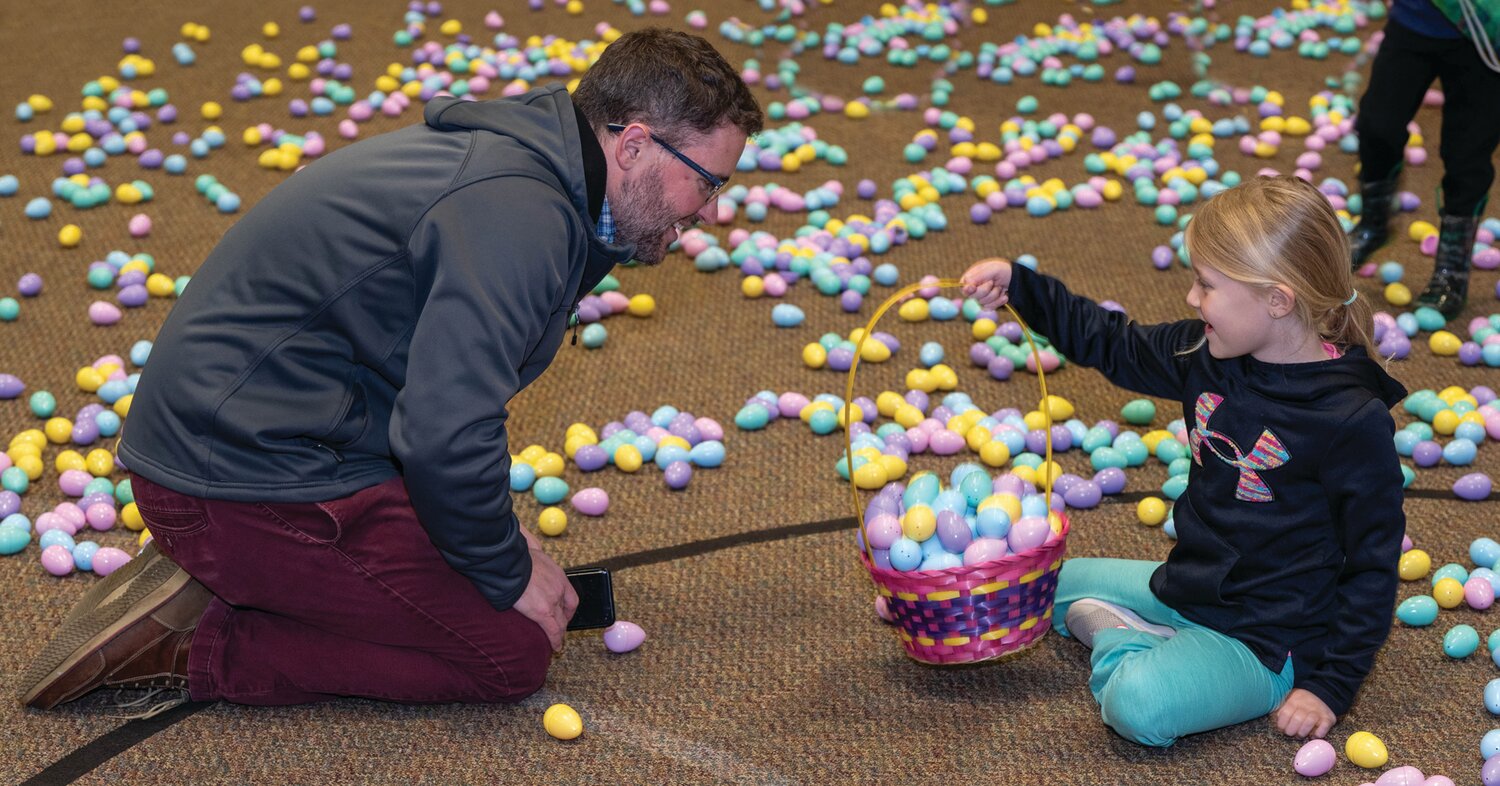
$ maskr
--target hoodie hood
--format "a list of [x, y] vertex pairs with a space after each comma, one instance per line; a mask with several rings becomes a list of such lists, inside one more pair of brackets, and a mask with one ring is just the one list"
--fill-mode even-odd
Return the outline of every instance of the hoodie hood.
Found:
[[1348, 347], [1341, 357], [1311, 363], [1283, 364], [1264, 363], [1249, 356], [1241, 358], [1245, 377], [1253, 388], [1270, 397], [1287, 402], [1308, 402], [1322, 400], [1351, 389], [1359, 389], [1380, 400], [1389, 408], [1397, 406], [1408, 393], [1403, 385], [1388, 374], [1380, 364], [1371, 358], [1363, 346]]

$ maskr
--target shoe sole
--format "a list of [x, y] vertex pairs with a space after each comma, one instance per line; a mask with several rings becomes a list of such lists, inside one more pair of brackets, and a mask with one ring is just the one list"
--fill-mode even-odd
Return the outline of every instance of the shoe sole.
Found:
[[1092, 649], [1095, 637], [1100, 630], [1123, 627], [1130, 630], [1171, 638], [1177, 631], [1169, 626], [1151, 623], [1128, 609], [1115, 604], [1093, 603], [1086, 603], [1080, 608], [1076, 602], [1069, 610], [1070, 616], [1075, 608], [1079, 608], [1081, 614], [1103, 613], [1118, 621], [1121, 624], [1107, 628], [1097, 628], [1084, 632], [1070, 632], [1079, 642]]
[[21, 679], [21, 685], [29, 686], [21, 699], [24, 705], [40, 709], [50, 709], [63, 702], [64, 696], [42, 696], [83, 661], [131, 625], [155, 612], [173, 598], [193, 580], [188, 574], [155, 548], [148, 545], [147, 550], [97, 584], [86, 593], [42, 652], [34, 659]]

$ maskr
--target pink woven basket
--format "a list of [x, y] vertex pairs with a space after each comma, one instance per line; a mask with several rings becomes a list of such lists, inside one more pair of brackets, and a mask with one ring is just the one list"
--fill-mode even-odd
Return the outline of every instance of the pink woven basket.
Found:
[[[967, 664], [998, 658], [1030, 647], [1049, 630], [1058, 575], [1066, 548], [1069, 523], [1066, 513], [1054, 512], [1048, 514], [1057, 537], [1029, 550], [984, 563], [939, 570], [906, 571], [877, 567], [871, 560], [861, 523], [861, 558], [898, 631], [906, 653], [917, 661], [938, 665]], [[854, 401], [855, 376], [863, 348], [879, 319], [903, 297], [931, 284], [913, 284], [894, 293], [877, 309], [861, 334], [848, 375], [846, 401]], [[850, 494], [856, 522], [863, 522], [859, 491], [850, 472]], [[1048, 397], [1041, 359], [1035, 343], [1031, 342], [1044, 403]], [[846, 454], [852, 465], [853, 449], [849, 422], [845, 418]], [[1048, 415], [1046, 463], [1052, 465], [1051, 419]], [[940, 279], [937, 287], [959, 287], [962, 282], [955, 279]], [[1007, 307], [1029, 338], [1030, 332], [1018, 313]], [[1043, 488], [1047, 500], [1053, 498], [1049, 474]]]
[[1065, 514], [1057, 514], [1062, 523], [1059, 537], [1026, 552], [975, 565], [928, 571], [903, 571], [879, 568], [862, 552], [862, 560], [886, 605], [908, 656], [921, 662], [938, 665], [973, 663], [997, 658], [1029, 647], [1049, 630], [1055, 591], [1070, 525]]

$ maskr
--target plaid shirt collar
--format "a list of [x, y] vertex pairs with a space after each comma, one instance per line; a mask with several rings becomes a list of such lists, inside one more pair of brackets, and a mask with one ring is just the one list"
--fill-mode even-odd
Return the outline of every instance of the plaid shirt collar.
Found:
[[603, 202], [599, 219], [596, 223], [596, 234], [599, 239], [609, 244], [613, 244], [615, 239], [615, 226], [611, 211], [610, 204], [607, 197]]

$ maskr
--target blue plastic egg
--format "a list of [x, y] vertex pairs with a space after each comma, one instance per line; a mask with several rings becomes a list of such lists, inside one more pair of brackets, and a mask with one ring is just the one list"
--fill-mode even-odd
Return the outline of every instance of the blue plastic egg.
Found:
[[1400, 604], [1397, 609], [1397, 616], [1399, 620], [1408, 625], [1415, 627], [1423, 627], [1431, 624], [1436, 620], [1439, 608], [1435, 599], [1427, 595], [1419, 595], [1407, 599]]
[[889, 551], [891, 567], [897, 570], [914, 570], [921, 564], [923, 557], [921, 545], [907, 537], [902, 536], [893, 543]]
[[1482, 758], [1487, 760], [1500, 753], [1500, 729], [1493, 729], [1485, 733], [1481, 740], [1480, 749]]
[[[1500, 543], [1488, 537], [1481, 537], [1471, 542], [1469, 549], [1470, 560], [1482, 568], [1493, 569], [1497, 560], [1500, 560]], [[1475, 571], [1472, 575], [1477, 575], [1479, 571]]]
[[1466, 466], [1472, 464], [1476, 456], [1477, 450], [1475, 443], [1467, 439], [1455, 438], [1442, 448], [1443, 459], [1452, 466]]
[[1500, 678], [1496, 678], [1491, 680], [1486, 686], [1484, 690], [1484, 703], [1487, 710], [1493, 714], [1500, 715]]
[[92, 559], [100, 548], [98, 543], [91, 541], [83, 541], [78, 543], [71, 549], [75, 566], [80, 571], [92, 571]]
[[919, 351], [919, 360], [922, 365], [929, 368], [943, 362], [945, 353], [942, 344], [935, 342], [928, 342], [923, 344]]
[[75, 545], [74, 538], [64, 530], [60, 529], [52, 529], [43, 533], [39, 539], [39, 544], [40, 548], [45, 549], [54, 545], [59, 545], [72, 552]]
[[804, 321], [805, 315], [801, 308], [791, 304], [783, 303], [775, 306], [772, 310], [772, 320], [777, 327], [784, 328], [796, 327]]
[[1472, 626], [1465, 624], [1459, 624], [1450, 629], [1445, 635], [1443, 641], [1443, 647], [1445, 654], [1451, 658], [1458, 659], [1467, 657], [1479, 647], [1479, 634]]
[[536, 500], [543, 505], [555, 505], [568, 495], [569, 487], [565, 480], [557, 477], [544, 477], [536, 480], [533, 490]]
[[1438, 568], [1432, 575], [1431, 582], [1434, 587], [1442, 578], [1453, 578], [1461, 584], [1466, 583], [1469, 577], [1468, 571], [1461, 565], [1457, 563], [1448, 563]]
[[725, 456], [725, 448], [722, 442], [714, 440], [706, 440], [694, 446], [689, 452], [690, 461], [694, 466], [706, 468], [714, 468], [719, 466], [723, 463]]
[[510, 484], [513, 491], [522, 492], [529, 491], [536, 479], [536, 473], [534, 468], [529, 464], [517, 461], [510, 466]]

